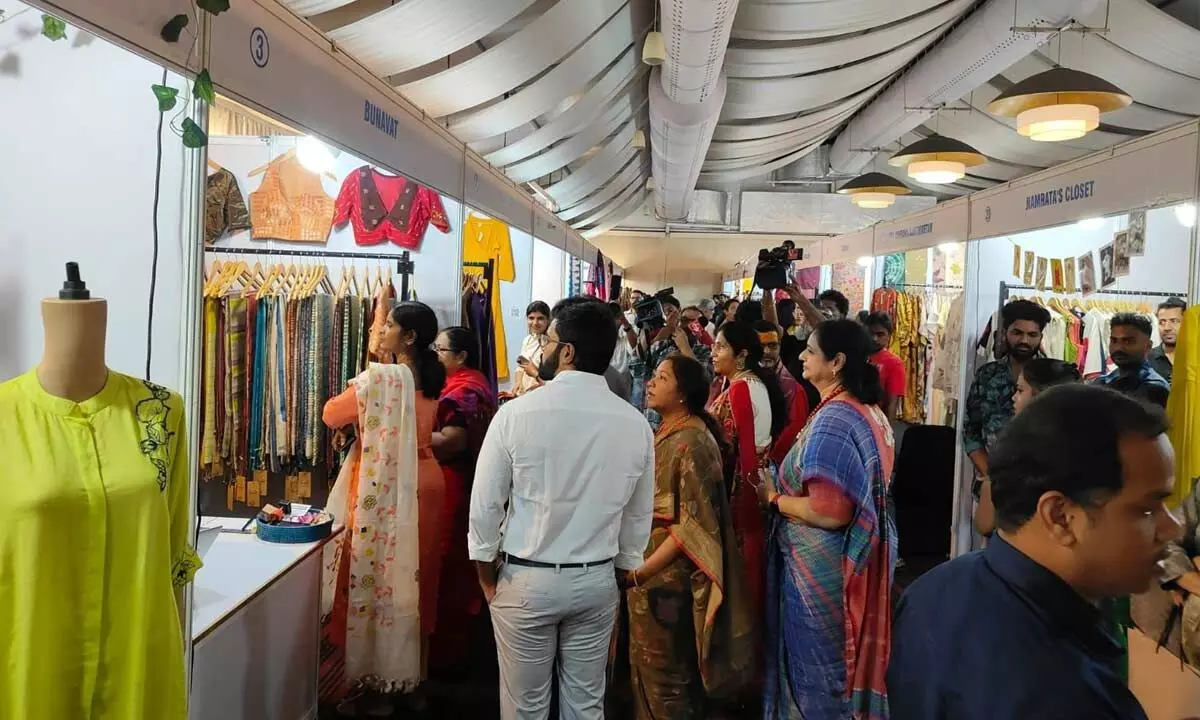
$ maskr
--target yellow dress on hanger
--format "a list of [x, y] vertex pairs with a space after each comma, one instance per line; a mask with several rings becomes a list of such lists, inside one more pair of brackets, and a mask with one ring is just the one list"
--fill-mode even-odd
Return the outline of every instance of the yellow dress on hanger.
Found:
[[1192, 487], [1194, 479], [1200, 477], [1200, 305], [1186, 309], [1178, 336], [1172, 372], [1171, 390], [1168, 398], [1167, 413], [1171, 426], [1168, 432], [1175, 454], [1175, 486], [1172, 496], [1166, 501], [1170, 508], [1178, 508]]
[[[498, 381], [507, 381], [509, 377], [507, 349], [506, 345], [499, 282], [512, 282], [516, 279], [515, 268], [508, 227], [503, 221], [470, 214], [464, 224], [463, 237], [463, 262], [481, 262], [494, 261], [494, 274], [491, 292], [491, 311], [495, 333], [495, 345], [497, 376]], [[480, 273], [478, 268], [464, 268], [468, 272]]]
[[0, 718], [27, 720], [186, 720], [187, 710], [183, 644], [175, 591], [189, 582], [201, 563], [189, 545], [194, 526], [189, 509], [189, 464], [182, 398], [164, 388], [111, 371], [102, 392], [80, 404], [47, 393], [32, 371], [0, 385], [0, 493], [7, 507], [0, 532]]

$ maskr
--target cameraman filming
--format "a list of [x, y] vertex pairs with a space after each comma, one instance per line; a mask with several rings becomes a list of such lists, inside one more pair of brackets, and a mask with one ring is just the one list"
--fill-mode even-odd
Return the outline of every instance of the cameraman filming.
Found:
[[[648, 307], [648, 317], [640, 323], [638, 335], [638, 352], [645, 360], [639, 377], [635, 378], [634, 399], [643, 401], [634, 403], [640, 408], [644, 402], [644, 386], [646, 381], [653, 376], [662, 360], [672, 354], [679, 353], [699, 361], [711, 379], [711, 350], [688, 330], [682, 314], [680, 301], [667, 290], [655, 294], [645, 302], [658, 302], [662, 313]], [[653, 422], [657, 422], [656, 415], [647, 410], [647, 417]]]

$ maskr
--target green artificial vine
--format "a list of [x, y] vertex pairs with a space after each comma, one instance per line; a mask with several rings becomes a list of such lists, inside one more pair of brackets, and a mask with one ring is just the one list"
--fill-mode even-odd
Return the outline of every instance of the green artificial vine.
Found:
[[[177, 130], [185, 147], [195, 149], [206, 146], [208, 141], [207, 134], [189, 117], [183, 117]], [[211, 77], [208, 69], [204, 68], [197, 75], [192, 84], [190, 97], [211, 106], [215, 104], [216, 97]], [[180, 98], [180, 90], [163, 84], [156, 84], [151, 86], [160, 112], [165, 113], [177, 108]], [[186, 14], [177, 14], [165, 23], [160, 32], [160, 38], [169, 43], [178, 43], [184, 31], [189, 25], [192, 19]], [[195, 0], [196, 11], [203, 11], [215, 16], [230, 9], [229, 0]], [[175, 121], [184, 113], [182, 109], [171, 121], [172, 130], [176, 130]]]

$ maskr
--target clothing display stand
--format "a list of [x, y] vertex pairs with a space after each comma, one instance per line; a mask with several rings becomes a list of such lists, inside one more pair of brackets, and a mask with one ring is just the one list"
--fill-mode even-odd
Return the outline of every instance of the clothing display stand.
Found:
[[414, 271], [415, 265], [408, 250], [404, 250], [399, 254], [339, 252], [334, 251], [223, 247], [204, 247], [204, 253], [213, 253], [286, 257], [303, 257], [395, 261], [397, 265], [397, 274], [401, 276], [400, 297], [402, 301], [408, 299], [410, 277]]
[[[1012, 291], [1032, 291], [1057, 295], [1065, 295], [1080, 294], [1080, 290], [1074, 290], [1067, 292], [1055, 292], [1049, 288], [1041, 290], [1034, 286], [1011, 284], [1000, 280], [999, 287], [999, 308], [1003, 309]], [[1188, 293], [1167, 292], [1143, 290], [1097, 290], [1088, 294], [1088, 298], [1095, 295], [1133, 296], [1140, 297], [1177, 297], [1186, 298]]]
[[[478, 330], [483, 334], [476, 334], [480, 347], [481, 370], [488, 379], [494, 391], [499, 392], [498, 377], [499, 371], [495, 354], [495, 334], [503, 332], [503, 319], [493, 317], [493, 293], [499, 292], [495, 286], [495, 259], [485, 261], [462, 261], [463, 277], [477, 275], [469, 270], [469, 268], [480, 268], [483, 272], [478, 274], [484, 282], [483, 327]], [[467, 298], [464, 294], [463, 325], [469, 327], [473, 325], [467, 318], [469, 313], [465, 302]], [[501, 325], [498, 330], [496, 326], [498, 319]]]
[[495, 261], [490, 259], [486, 262], [472, 261], [466, 261], [462, 263], [463, 268], [483, 268], [482, 277], [486, 285], [487, 299], [488, 303], [487, 308], [491, 307], [492, 294], [495, 292], [493, 285], [494, 269]]
[[926, 283], [922, 284], [904, 283], [885, 283], [883, 287], [900, 290], [908, 288], [915, 289], [953, 290], [962, 290], [964, 286], [951, 284], [937, 283]]

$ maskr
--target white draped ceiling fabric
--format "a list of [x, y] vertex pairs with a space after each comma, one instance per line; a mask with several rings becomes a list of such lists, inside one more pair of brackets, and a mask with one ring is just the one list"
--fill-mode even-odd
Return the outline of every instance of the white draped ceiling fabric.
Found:
[[[944, 197], [972, 192], [1200, 115], [1200, 31], [1142, 0], [778, 0], [280, 0], [379, 75], [515, 181], [540, 183], [562, 218], [589, 238], [617, 225], [646, 201], [646, 179], [655, 176], [655, 208], [661, 217], [686, 220], [696, 187], [727, 190], [762, 185], [777, 171], [804, 159], [819, 179], [841, 177], [848, 156], [855, 168], [890, 171], [885, 162], [891, 151], [936, 132], [973, 145], [990, 160], [953, 184], [932, 186], [910, 183], [916, 192]], [[1107, 79], [1133, 94], [1134, 105], [1105, 115], [1099, 130], [1067, 143], [1036, 143], [1016, 134], [1012, 120], [987, 114], [986, 104], [1012, 84], [1060, 63]], [[1088, 27], [1108, 26], [1105, 33], [1042, 33], [1016, 56], [1002, 48], [1013, 18], [1053, 24], [1064, 11]], [[929, 65], [938, 64], [955, 96], [943, 98], [947, 110], [901, 108], [916, 93], [929, 96]], [[655, 23], [667, 37], [668, 61], [652, 73], [640, 60], [644, 35]], [[1005, 17], [1002, 30], [966, 47], [948, 47], [974, 27], [982, 33], [987, 14]], [[810, 154], [833, 143], [818, 169]], [[638, 130], [649, 139], [649, 148], [632, 147]], [[876, 129], [869, 138], [854, 131], [862, 126]]]

